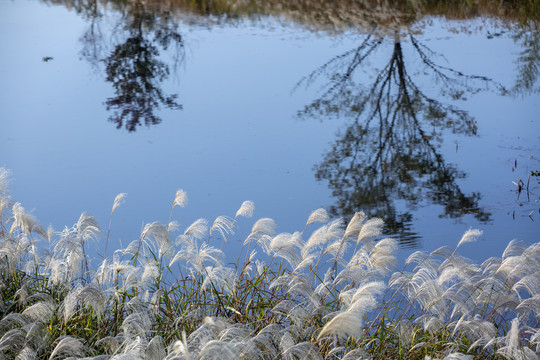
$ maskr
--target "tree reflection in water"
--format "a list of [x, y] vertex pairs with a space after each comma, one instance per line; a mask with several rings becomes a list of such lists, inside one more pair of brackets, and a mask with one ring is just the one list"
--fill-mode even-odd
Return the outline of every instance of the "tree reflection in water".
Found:
[[[368, 59], [383, 43], [383, 39], [368, 35], [359, 47], [332, 59], [300, 82], [310, 84], [322, 77], [328, 76], [329, 80], [322, 96], [307, 106], [299, 113], [299, 117], [330, 117], [337, 116], [351, 118], [352, 122], [326, 154], [323, 161], [314, 167], [316, 179], [327, 181], [338, 202], [329, 210], [335, 215], [350, 217], [357, 211], [364, 210], [371, 215], [384, 218], [387, 234], [397, 234], [405, 245], [414, 246], [419, 237], [411, 229], [412, 210], [425, 203], [442, 205], [444, 210], [440, 217], [459, 218], [466, 214], [471, 214], [481, 222], [489, 222], [491, 214], [479, 206], [480, 193], [464, 194], [457, 181], [467, 176], [453, 165], [446, 162], [440, 151], [443, 131], [449, 130], [454, 133], [475, 136], [477, 129], [476, 121], [467, 112], [429, 97], [419, 86], [407, 70], [400, 35], [396, 33], [390, 59], [376, 74], [370, 86], [364, 87], [354, 81], [354, 73], [364, 69]], [[440, 84], [443, 94], [455, 100], [481, 88], [470, 85], [478, 81], [486, 86], [491, 82], [485, 77], [467, 76], [450, 68], [441, 66], [431, 59], [436, 55], [411, 34], [407, 34], [408, 42], [425, 67], [433, 76], [433, 82]], [[401, 210], [400, 202], [406, 202], [405, 210]]]
[[[89, 26], [81, 39], [84, 45], [81, 55], [91, 63], [96, 70], [102, 71], [101, 64], [105, 66], [106, 80], [112, 84], [116, 95], [105, 101], [107, 110], [114, 112], [109, 118], [119, 129], [123, 127], [131, 133], [143, 124], [147, 126], [159, 124], [162, 120], [155, 112], [162, 106], [169, 109], [179, 109], [183, 107], [176, 102], [177, 94], [169, 95], [165, 94], [161, 84], [170, 76], [170, 66], [160, 59], [160, 55], [170, 48], [174, 49], [174, 67], [183, 59], [184, 50], [183, 37], [177, 32], [178, 22], [171, 14], [169, 10], [162, 10], [158, 7], [151, 7], [139, 0], [126, 2], [116, 2], [104, 5], [94, 0], [85, 0], [72, 3], [66, 0], [66, 5], [75, 9], [89, 20]], [[120, 16], [118, 22], [114, 27], [114, 34], [104, 36], [100, 24], [106, 11]]]
[[[159, 84], [169, 75], [169, 66], [159, 59], [159, 46], [165, 51], [171, 42], [182, 44], [182, 36], [168, 27], [155, 28], [159, 19], [155, 13], [146, 12], [144, 7], [139, 1], [130, 13], [131, 19], [128, 30], [130, 36], [122, 43], [117, 45], [112, 53], [104, 60], [106, 67], [107, 81], [111, 82], [115, 90], [116, 96], [106, 101], [107, 110], [114, 110], [114, 114], [110, 118], [120, 129], [125, 123], [125, 128], [129, 131], [133, 131], [144, 121], [145, 125], [159, 124], [162, 120], [153, 112], [162, 105], [170, 109], [181, 109], [181, 105], [176, 102], [176, 95], [165, 96]], [[153, 35], [152, 39], [149, 34]]]

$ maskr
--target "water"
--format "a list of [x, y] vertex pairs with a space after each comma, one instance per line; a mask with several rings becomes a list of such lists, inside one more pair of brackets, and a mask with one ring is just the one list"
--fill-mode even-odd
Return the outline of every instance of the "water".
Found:
[[[50, 224], [57, 230], [76, 221], [83, 210], [96, 216], [103, 229], [107, 229], [113, 198], [120, 192], [128, 193], [127, 201], [114, 214], [110, 233], [113, 248], [137, 239], [145, 222], [167, 222], [176, 190], [182, 187], [190, 196], [187, 208], [174, 208], [173, 217], [184, 227], [201, 216], [212, 221], [217, 215], [233, 215], [244, 200], [255, 201], [255, 219], [268, 216], [276, 220], [279, 232], [301, 231], [311, 211], [321, 207], [346, 218], [360, 210], [386, 219], [385, 233], [399, 238], [403, 255], [414, 249], [432, 250], [443, 245], [455, 246], [466, 229], [479, 228], [485, 233], [477, 243], [464, 245], [462, 252], [478, 261], [500, 254], [510, 239], [538, 242], [540, 214], [538, 177], [529, 177], [531, 170], [540, 170], [540, 102], [538, 96], [539, 34], [512, 20], [477, 18], [462, 21], [423, 16], [399, 30], [378, 25], [374, 36], [363, 26], [316, 24], [307, 9], [305, 23], [287, 13], [268, 16], [261, 10], [248, 18], [239, 10], [222, 18], [219, 8], [207, 16], [195, 8], [175, 7], [155, 12], [149, 4], [126, 7], [112, 3], [16, 1], [0, 1], [0, 94], [0, 165], [13, 170], [12, 194], [45, 225]], [[254, 220], [241, 219], [236, 236], [231, 238], [226, 251], [233, 258]], [[102, 252], [103, 243], [94, 245], [96, 253]]]

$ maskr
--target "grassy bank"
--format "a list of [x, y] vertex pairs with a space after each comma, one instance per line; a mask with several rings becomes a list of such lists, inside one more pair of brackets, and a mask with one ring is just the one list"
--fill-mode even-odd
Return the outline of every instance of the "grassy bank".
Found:
[[[255, 221], [236, 263], [224, 263], [223, 244], [233, 239], [238, 217], [252, 217], [254, 205], [245, 201], [235, 215], [219, 217], [212, 222], [201, 219], [181, 230], [173, 220], [167, 224], [152, 223], [145, 226], [139, 238], [120, 250], [108, 248], [96, 269], [90, 266], [86, 251], [96, 240], [108, 244], [108, 229], [102, 232], [93, 218], [83, 214], [77, 223], [58, 232], [44, 228], [7, 193], [8, 172], [0, 168], [0, 358], [27, 359], [91, 358], [98, 359], [331, 359], [538, 359], [540, 347], [540, 242], [529, 246], [512, 240], [500, 258], [491, 258], [478, 265], [459, 255], [459, 248], [481, 235], [478, 230], [468, 230], [454, 248], [444, 247], [431, 253], [417, 252], [410, 255], [405, 264], [396, 265], [396, 241], [379, 236], [382, 222], [357, 213], [348, 224], [330, 219], [323, 209], [315, 210], [297, 232], [276, 234], [274, 221], [266, 218]], [[172, 200], [171, 219], [175, 208], [187, 205], [187, 195], [180, 190]], [[113, 202], [111, 220], [114, 227], [114, 215], [126, 195], [120, 194]]]

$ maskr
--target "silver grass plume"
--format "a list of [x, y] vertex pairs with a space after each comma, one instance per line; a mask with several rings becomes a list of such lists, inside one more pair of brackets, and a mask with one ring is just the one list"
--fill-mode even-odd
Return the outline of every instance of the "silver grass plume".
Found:
[[252, 217], [254, 212], [255, 206], [253, 202], [248, 200], [243, 202], [241, 206], [238, 210], [235, 215], [235, 219], [239, 216], [247, 217], [248, 218]]
[[7, 331], [4, 334], [0, 339], [0, 351], [13, 351], [18, 349], [24, 344], [25, 338], [25, 334], [23, 330], [19, 328], [15, 328]]
[[311, 249], [320, 247], [324, 247], [328, 242], [340, 244], [337, 246], [341, 246], [342, 242], [341, 240], [343, 235], [342, 219], [335, 219], [329, 223], [320, 227], [313, 232], [306, 243], [302, 250], [302, 253], [304, 258], [310, 253]]
[[208, 230], [207, 224], [207, 220], [201, 218], [192, 223], [184, 232], [184, 236], [190, 236], [196, 239], [202, 239], [206, 234]]
[[165, 348], [165, 344], [161, 336], [157, 335], [151, 339], [146, 347], [145, 354], [145, 360], [162, 360], [168, 355]]
[[53, 316], [56, 310], [56, 305], [53, 299], [49, 296], [47, 300], [37, 302], [34, 304], [26, 308], [22, 313], [22, 314], [30, 319], [34, 322], [44, 323], [45, 324], [49, 323]]
[[274, 220], [269, 218], [261, 218], [255, 222], [252, 228], [251, 234], [246, 238], [243, 244], [244, 246], [252, 242], [261, 247], [266, 254], [269, 254], [270, 252], [269, 246], [272, 238], [275, 234], [275, 230], [276, 224]]
[[274, 236], [275, 234], [275, 230], [276, 224], [274, 220], [270, 218], [262, 218], [258, 220], [257, 220], [253, 226], [252, 229], [251, 233], [254, 234], [258, 233], [270, 236]]
[[456, 248], [457, 249], [461, 244], [469, 242], [473, 242], [477, 240], [483, 233], [483, 232], [477, 229], [468, 229], [464, 234], [458, 244]]
[[191, 356], [186, 338], [186, 334], [184, 330], [183, 329], [181, 336], [182, 336], [182, 340], [177, 340], [173, 345], [173, 352], [178, 355], [182, 355], [184, 356], [186, 360], [191, 360]]
[[206, 262], [210, 262], [214, 265], [221, 265], [220, 259], [223, 255], [222, 251], [211, 246], [204, 242], [199, 248], [196, 241], [192, 240], [187, 237], [182, 237], [180, 240], [181, 249], [177, 252], [169, 264], [170, 266], [179, 261], [184, 261], [192, 266], [196, 274], [200, 275], [205, 273]]
[[21, 350], [15, 359], [16, 360], [32, 360], [37, 359], [37, 354], [35, 350], [27, 346]]
[[365, 243], [372, 238], [380, 235], [382, 231], [382, 227], [384, 224], [383, 220], [379, 218], [371, 218], [363, 223], [363, 224], [357, 239], [357, 245], [361, 242]]
[[10, 231], [10, 235], [17, 229], [28, 235], [32, 233], [37, 233], [41, 237], [46, 240], [47, 234], [43, 227], [39, 224], [35, 217], [26, 211], [18, 201], [12, 206], [13, 222]]
[[363, 212], [355, 212], [355, 213], [347, 225], [347, 226], [345, 230], [344, 238], [353, 237], [357, 237], [360, 232], [362, 228], [362, 224], [366, 217], [365, 213]]
[[329, 216], [324, 208], [319, 208], [311, 213], [306, 223], [306, 227], [311, 224], [317, 222], [324, 223], [328, 222], [329, 218]]
[[204, 360], [204, 359], [227, 360], [238, 360], [238, 353], [234, 346], [227, 342], [216, 340], [211, 340], [205, 344], [201, 350], [199, 355], [199, 359]]
[[66, 336], [61, 339], [55, 347], [48, 360], [52, 360], [56, 358], [77, 357], [83, 357], [86, 350], [86, 348], [83, 343], [79, 340], [70, 336]]
[[363, 328], [363, 323], [362, 314], [352, 311], [345, 311], [339, 313], [327, 322], [319, 334], [316, 340], [320, 340], [327, 337], [334, 336], [338, 338], [346, 339], [350, 337], [354, 339], [357, 339], [361, 337]]
[[11, 172], [8, 168], [0, 167], [0, 195], [6, 194], [9, 193], [8, 187], [10, 182]]
[[[512, 319], [510, 331], [504, 337], [496, 339], [495, 342], [505, 345], [497, 350], [497, 354], [503, 355], [505, 357], [512, 360], [536, 360], [539, 358], [532, 349], [521, 345], [520, 337], [519, 333], [520, 331], [519, 318]], [[489, 342], [486, 347], [490, 345]]]
[[269, 248], [270, 251], [274, 251], [274, 257], [280, 257], [284, 259], [288, 262], [290, 266], [294, 268], [301, 260], [301, 256], [299, 250], [303, 245], [300, 236], [302, 235], [298, 232], [293, 234], [287, 233], [282, 233], [277, 235], [271, 240]]
[[178, 190], [177, 190], [173, 204], [173, 208], [177, 206], [184, 207], [187, 205], [188, 199], [187, 194], [184, 190], [180, 189]]
[[218, 216], [214, 221], [212, 227], [210, 228], [209, 235], [211, 236], [216, 229], [219, 233], [220, 233], [223, 240], [226, 241], [227, 236], [234, 231], [232, 231], [234, 224], [234, 220], [226, 216]]
[[115, 198], [113, 204], [113, 205], [111, 212], [111, 216], [119, 206], [125, 202], [125, 199], [127, 195], [127, 193], [119, 193]]
[[154, 223], [147, 224], [144, 228], [141, 235], [142, 243], [147, 246], [142, 248], [145, 255], [150, 256], [149, 251], [150, 251], [159, 258], [162, 258], [165, 254], [169, 254], [173, 244], [169, 233], [169, 229], [163, 225], [157, 222], [152, 222]]
[[209, 289], [210, 286], [214, 288], [219, 289], [227, 293], [233, 293], [236, 287], [237, 280], [237, 276], [235, 271], [231, 268], [222, 266], [213, 266], [211, 267], [206, 267], [205, 274], [206, 272], [206, 276], [201, 286], [200, 290], [201, 294], [204, 290]]

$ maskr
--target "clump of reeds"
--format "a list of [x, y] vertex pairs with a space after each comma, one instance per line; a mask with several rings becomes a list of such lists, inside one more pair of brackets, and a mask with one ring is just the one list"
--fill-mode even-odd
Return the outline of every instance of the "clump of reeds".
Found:
[[[87, 253], [88, 243], [103, 239], [98, 225], [92, 217], [83, 214], [75, 225], [58, 232], [46, 230], [18, 203], [12, 201], [7, 190], [8, 171], [0, 168], [0, 359], [52, 359], [75, 358], [112, 359], [503, 359], [538, 359], [540, 348], [540, 244], [527, 245], [512, 240], [500, 258], [491, 258], [480, 264], [474, 264], [457, 253], [457, 248], [481, 235], [478, 230], [468, 230], [455, 248], [444, 247], [430, 253], [416, 252], [407, 259], [405, 269], [397, 272], [395, 254], [397, 246], [395, 239], [381, 237], [382, 221], [358, 213], [346, 224], [340, 219], [331, 220], [323, 209], [313, 211], [300, 232], [276, 234], [273, 219], [264, 218], [255, 222], [236, 263], [225, 263], [222, 245], [232, 237], [239, 217], [252, 217], [254, 207], [252, 202], [244, 202], [234, 217], [220, 216], [212, 222], [200, 219], [181, 231], [173, 220], [166, 224], [152, 223], [145, 226], [139, 238], [103, 259], [96, 269], [91, 268]], [[187, 204], [187, 195], [179, 190], [170, 209]], [[114, 201], [111, 217], [124, 198], [123, 194]]]

